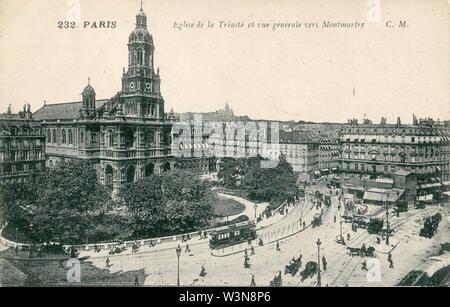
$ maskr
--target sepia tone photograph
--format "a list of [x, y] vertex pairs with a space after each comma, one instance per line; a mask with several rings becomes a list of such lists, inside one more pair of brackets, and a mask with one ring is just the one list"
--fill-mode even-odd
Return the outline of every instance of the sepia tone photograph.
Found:
[[[277, 287], [450, 287], [450, 1], [446, 0], [280, 0], [185, 0], [0, 0], [0, 287], [186, 287], [174, 298], [180, 302], [270, 302]], [[214, 296], [203, 289], [237, 287]]]

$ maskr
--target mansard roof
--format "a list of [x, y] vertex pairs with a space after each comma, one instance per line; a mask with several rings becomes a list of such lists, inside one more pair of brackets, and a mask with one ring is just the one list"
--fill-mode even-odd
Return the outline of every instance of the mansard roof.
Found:
[[[82, 101], [78, 101], [76, 102], [72, 102], [51, 104], [47, 104], [38, 110], [33, 114], [33, 118], [39, 120], [66, 120], [75, 119], [79, 118], [80, 114], [80, 110], [82, 107]], [[96, 100], [96, 107], [97, 109], [103, 106], [109, 99], [102, 99], [100, 100]]]

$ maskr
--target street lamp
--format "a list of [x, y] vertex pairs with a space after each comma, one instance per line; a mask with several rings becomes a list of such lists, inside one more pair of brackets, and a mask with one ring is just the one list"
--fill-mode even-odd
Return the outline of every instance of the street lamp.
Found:
[[177, 286], [180, 286], [179, 275], [179, 261], [181, 252], [181, 248], [179, 244], [178, 247], [176, 249], [177, 261], [178, 259], [177, 264]]
[[257, 206], [255, 202], [254, 206], [255, 220], [257, 217]]
[[321, 243], [319, 237], [317, 241], [318, 242], [316, 242], [318, 250], [318, 272], [317, 281], [319, 288], [321, 285], [321, 278], [320, 271], [321, 273], [320, 264], [320, 247]]
[[342, 219], [341, 217], [340, 224], [340, 240], [343, 241], [342, 230]]

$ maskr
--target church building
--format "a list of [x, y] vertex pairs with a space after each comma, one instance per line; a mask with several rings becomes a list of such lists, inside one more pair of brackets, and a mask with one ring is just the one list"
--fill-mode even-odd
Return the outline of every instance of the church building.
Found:
[[171, 131], [173, 118], [164, 112], [164, 100], [160, 91], [160, 79], [159, 70], [154, 68], [154, 47], [152, 35], [147, 31], [147, 18], [141, 7], [136, 17], [136, 26], [129, 36], [128, 47], [128, 69], [123, 71], [121, 90], [111, 98], [106, 100], [97, 100], [95, 91], [89, 80], [82, 93], [82, 101], [54, 104], [46, 104], [32, 115], [40, 121], [46, 137], [47, 154], [48, 158], [47, 162], [50, 167], [66, 159], [87, 159], [97, 171], [100, 182], [109, 187], [116, 193], [128, 182], [132, 182], [140, 178], [167, 171], [174, 167], [175, 160], [171, 153]]

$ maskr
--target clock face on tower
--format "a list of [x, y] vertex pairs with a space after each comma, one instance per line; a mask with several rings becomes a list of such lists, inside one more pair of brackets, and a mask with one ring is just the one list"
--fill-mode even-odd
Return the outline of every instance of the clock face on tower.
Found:
[[151, 89], [151, 83], [147, 82], [146, 85], [146, 89], [149, 90]]
[[129, 85], [130, 89], [134, 89], [135, 85], [134, 82], [130, 82]]

